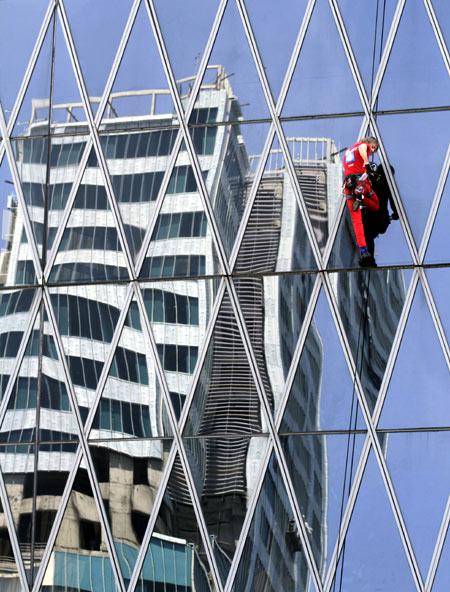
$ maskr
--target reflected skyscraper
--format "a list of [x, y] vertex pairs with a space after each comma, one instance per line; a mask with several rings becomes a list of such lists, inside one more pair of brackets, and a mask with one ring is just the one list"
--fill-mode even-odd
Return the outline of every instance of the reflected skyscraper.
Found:
[[[86, 124], [73, 116], [78, 105], [52, 105], [53, 112], [67, 111], [67, 120], [53, 123], [51, 141], [45, 136], [49, 122], [39, 119], [39, 108], [47, 106], [36, 100], [27, 136], [14, 142], [15, 156], [34, 235], [43, 261], [53, 258], [49, 292], [82, 422], [89, 422], [90, 451], [123, 578], [130, 580], [170, 451], [172, 430], [138, 302], [133, 298], [119, 338], [113, 338], [126, 295], [127, 247], [133, 262], [142, 259], [141, 292], [177, 421], [182, 416], [218, 289], [218, 281], [207, 277], [222, 273], [198, 185], [184, 145], [177, 156], [151, 235], [146, 235], [149, 221], [153, 219], [178, 133], [174, 114], [151, 112], [147, 118], [117, 118], [113, 103], [100, 129], [100, 139], [124, 231], [117, 227], [96, 153], [91, 149], [77, 193], [72, 191], [87, 140]], [[236, 260], [234, 284], [271, 415], [277, 414], [304, 319], [312, 285], [312, 277], [282, 273], [316, 268], [295, 190], [281, 150], [271, 149], [258, 187], [253, 191], [255, 155], [249, 154], [239, 123], [240, 108], [222, 68], [218, 67], [215, 85], [202, 88], [191, 117], [191, 133], [224, 250], [230, 255], [245, 211], [249, 217]], [[267, 420], [229, 293], [224, 294], [192, 397], [184, 431], [186, 451], [219, 570], [225, 580], [230, 568], [266, 446]], [[78, 430], [47, 313], [42, 307], [16, 379], [0, 434], [4, 448], [2, 465], [23, 556], [28, 570], [37, 569], [77, 453]], [[211, 579], [182, 465], [177, 459], [171, 474], [139, 580], [144, 589], [152, 582], [209, 589]], [[43, 583], [50, 590], [58, 587], [107, 590], [114, 579], [86, 465], [77, 471], [66, 511]], [[254, 545], [244, 553], [251, 570], [260, 570], [273, 589], [280, 589], [282, 573], [294, 585], [306, 590], [310, 577], [291, 507], [277, 466], [270, 462], [249, 535]], [[324, 250], [334, 224], [341, 185], [341, 164], [333, 139], [320, 137], [287, 137], [296, 177], [320, 251]], [[294, 479], [301, 483], [300, 511], [320, 570], [325, 563], [327, 539], [327, 457], [325, 436], [288, 450]], [[371, 305], [366, 312], [369, 349], [364, 351], [362, 374], [370, 405], [374, 405], [404, 299], [400, 271], [377, 276], [370, 288], [373, 302], [390, 302], [391, 317], [382, 330]], [[283, 423], [288, 432], [321, 431], [322, 339], [312, 320], [302, 356], [302, 374], [294, 381]], [[10, 199], [9, 251], [2, 255], [2, 275], [7, 285], [35, 283], [22, 217]], [[3, 331], [3, 384], [5, 389], [33, 299], [32, 289], [4, 293], [1, 308], [11, 330]], [[359, 336], [351, 320], [364, 314], [359, 274], [337, 275], [332, 282], [352, 347]], [[185, 566], [163, 580], [161, 574], [176, 555]], [[351, 227], [339, 238], [347, 258]], [[275, 539], [262, 535], [270, 523], [278, 525]], [[108, 374], [102, 374], [114, 341], [116, 346]], [[214, 122], [233, 120], [233, 124], [214, 127]], [[72, 211], [63, 212], [68, 200], [73, 199]], [[100, 386], [97, 411], [90, 416]], [[157, 91], [146, 91], [145, 95], [157, 98]], [[132, 100], [133, 92], [119, 98]], [[57, 233], [64, 219], [67, 227]]]

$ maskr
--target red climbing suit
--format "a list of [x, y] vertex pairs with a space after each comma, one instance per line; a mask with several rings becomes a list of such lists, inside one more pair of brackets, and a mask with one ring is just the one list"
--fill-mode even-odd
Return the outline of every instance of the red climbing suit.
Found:
[[[358, 142], [350, 148], [346, 150], [344, 157], [344, 173], [345, 177], [353, 174], [358, 175], [362, 175], [366, 172], [364, 162], [359, 150], [360, 144], [366, 144], [367, 148], [367, 156], [369, 157], [372, 152], [370, 146], [367, 142]], [[367, 247], [362, 218], [361, 209], [359, 208], [354, 212], [352, 206], [354, 202], [354, 198], [350, 197], [346, 201], [352, 220], [358, 247]], [[370, 211], [377, 211], [379, 208], [379, 200], [370, 183], [368, 178], [364, 181], [358, 181], [358, 184], [362, 184], [363, 205]], [[354, 191], [344, 185], [344, 194], [348, 196], [352, 196]]]

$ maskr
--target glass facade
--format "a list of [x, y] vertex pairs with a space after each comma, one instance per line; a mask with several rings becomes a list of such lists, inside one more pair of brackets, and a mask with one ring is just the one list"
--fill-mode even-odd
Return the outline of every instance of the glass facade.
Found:
[[[337, 592], [448, 591], [450, 584], [450, 463], [449, 234], [445, 225], [450, 213], [449, 8], [446, 0], [146, 0], [2, 0], [0, 10], [0, 590], [6, 592]], [[343, 156], [361, 137], [377, 137], [380, 150], [370, 158], [382, 168], [373, 183], [381, 206], [376, 214], [364, 206], [360, 215], [367, 246], [379, 266], [361, 267], [352, 214], [343, 195]]]

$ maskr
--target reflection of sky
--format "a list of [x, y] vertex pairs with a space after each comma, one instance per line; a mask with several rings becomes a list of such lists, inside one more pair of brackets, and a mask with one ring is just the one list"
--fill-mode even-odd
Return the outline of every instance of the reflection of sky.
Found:
[[434, 426], [449, 425], [450, 421], [449, 405], [450, 395], [450, 378], [443, 354], [421, 286], [418, 286], [393, 373], [380, 421], [380, 427], [386, 428], [398, 426], [407, 427]]
[[[320, 388], [320, 416], [318, 422], [320, 429], [349, 429], [350, 417], [350, 411], [352, 403], [353, 389], [353, 379], [346, 363], [335, 325], [331, 315], [325, 295], [322, 291], [315, 310], [314, 321], [323, 349], [322, 368], [322, 378]], [[358, 405], [358, 428], [364, 427], [360, 410]], [[354, 428], [354, 421], [355, 407], [354, 407], [351, 427]], [[356, 391], [354, 395], [356, 407]]]

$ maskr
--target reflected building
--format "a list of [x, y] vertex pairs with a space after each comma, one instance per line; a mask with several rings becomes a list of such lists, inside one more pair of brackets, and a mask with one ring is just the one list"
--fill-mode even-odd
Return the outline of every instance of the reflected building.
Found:
[[[207, 329], [218, 286], [216, 279], [202, 279], [222, 273], [193, 170], [184, 146], [178, 154], [151, 237], [146, 237], [176, 140], [179, 122], [172, 113], [151, 113], [147, 117], [119, 118], [111, 111], [100, 127], [100, 139], [123, 226], [123, 237], [117, 228], [95, 152], [91, 152], [49, 276], [51, 298], [82, 422], [87, 421], [101, 380], [104, 386], [89, 434], [93, 464], [124, 579], [130, 579], [169, 454], [172, 433], [137, 301], [132, 301], [107, 377], [102, 376], [126, 294], [127, 266], [126, 244], [133, 262], [142, 257], [142, 298], [152, 327], [176, 418], [180, 419]], [[268, 428], [230, 297], [224, 296], [193, 396], [185, 430], [186, 451], [219, 569], [224, 579], [229, 571], [266, 445]], [[282, 272], [316, 269], [289, 173], [280, 150], [272, 149], [256, 193], [234, 270], [236, 291], [272, 415], [278, 411], [310, 296], [312, 275], [278, 275]], [[37, 569], [77, 453], [77, 424], [65, 383], [65, 374], [44, 309], [39, 312], [0, 430], [1, 464], [21, 549], [28, 570]], [[191, 117], [191, 133], [225, 252], [229, 255], [252, 193], [254, 168], [239, 124], [213, 126], [214, 122], [238, 121], [241, 108], [220, 66], [214, 84], [202, 88]], [[75, 119], [73, 104], [63, 122], [56, 104], [51, 141], [47, 138], [48, 121], [39, 118], [39, 101], [26, 137], [14, 141], [15, 155], [36, 241], [43, 263], [49, 259], [88, 139], [86, 123]], [[171, 474], [139, 583], [143, 591], [152, 582], [204, 591], [212, 586], [182, 465], [177, 461]], [[80, 465], [43, 585], [48, 591], [62, 588], [108, 590], [114, 580], [86, 466]], [[247, 563], [268, 574], [267, 589], [308, 589], [308, 567], [292, 522], [292, 510], [276, 468], [270, 463], [253, 520], [253, 545], [246, 552]], [[320, 250], [324, 249], [336, 215], [336, 196], [340, 194], [341, 166], [332, 138], [288, 138], [295, 172]], [[368, 351], [364, 350], [363, 379], [373, 408], [404, 298], [402, 275], [392, 270], [386, 276], [376, 275], [370, 290], [374, 304], [368, 307]], [[327, 497], [325, 437], [290, 451], [294, 473], [304, 492], [300, 507], [320, 569], [325, 562]], [[293, 432], [321, 429], [320, 404], [323, 352], [321, 337], [313, 321], [305, 344], [303, 372], [289, 396], [297, 404], [286, 412], [283, 423]], [[3, 393], [11, 375], [33, 299], [33, 288], [2, 294], [1, 372]], [[36, 283], [21, 214], [10, 199], [9, 253], [2, 255], [1, 273], [6, 285]], [[361, 316], [363, 303], [359, 274], [338, 274], [333, 284], [352, 347], [358, 345], [352, 319]], [[170, 582], [162, 579], [165, 564], [183, 565]], [[379, 323], [380, 302], [389, 303], [390, 317]], [[276, 538], [264, 536], [268, 524], [277, 524]], [[341, 246], [347, 258], [351, 228]], [[158, 574], [149, 567], [156, 559]]]

